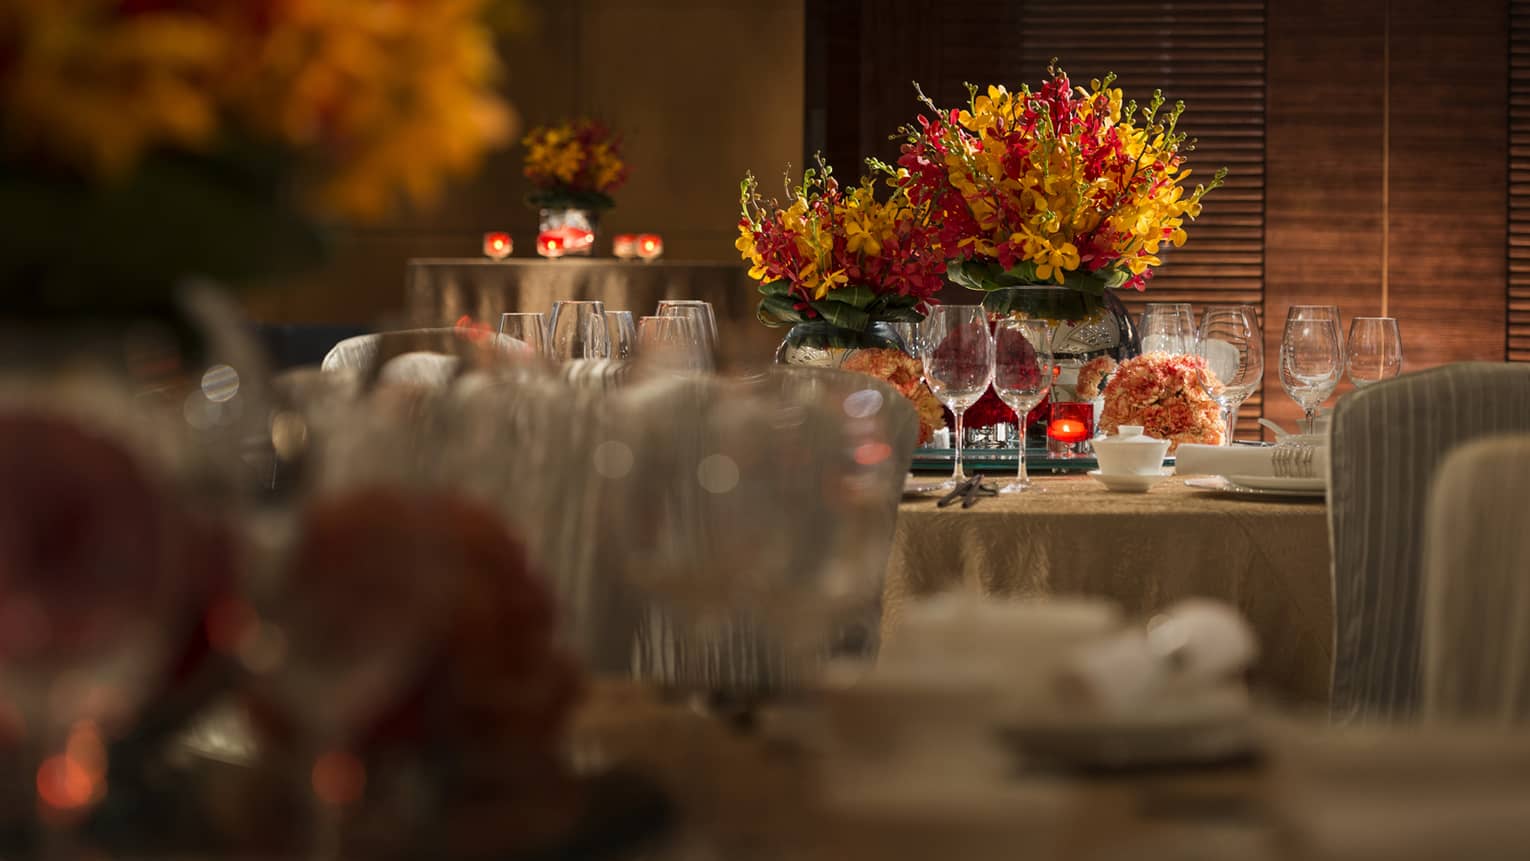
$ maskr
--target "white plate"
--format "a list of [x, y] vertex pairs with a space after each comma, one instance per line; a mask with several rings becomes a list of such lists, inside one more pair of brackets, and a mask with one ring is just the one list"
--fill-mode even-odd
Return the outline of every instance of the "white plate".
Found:
[[903, 492], [903, 496], [925, 496], [939, 491], [951, 479], [944, 477], [918, 476], [911, 474], [906, 477]]
[[1242, 488], [1273, 491], [1303, 492], [1320, 495], [1326, 491], [1326, 479], [1319, 477], [1291, 477], [1245, 476], [1229, 475], [1224, 477], [1229, 482]]
[[1113, 492], [1143, 493], [1167, 476], [1167, 472], [1139, 474], [1122, 474], [1104, 473], [1097, 469], [1086, 473]]
[[1231, 686], [1183, 694], [1182, 700], [1143, 704], [1133, 716], [1114, 719], [1077, 715], [1066, 721], [1024, 722], [1000, 728], [1001, 737], [1024, 761], [1110, 768], [1209, 763], [1246, 756], [1258, 747], [1245, 690]]
[[1273, 497], [1315, 499], [1323, 498], [1327, 492], [1321, 487], [1314, 489], [1271, 489], [1250, 487], [1234, 483], [1221, 475], [1201, 478], [1186, 479], [1184, 484], [1194, 488], [1242, 496], [1268, 498]]

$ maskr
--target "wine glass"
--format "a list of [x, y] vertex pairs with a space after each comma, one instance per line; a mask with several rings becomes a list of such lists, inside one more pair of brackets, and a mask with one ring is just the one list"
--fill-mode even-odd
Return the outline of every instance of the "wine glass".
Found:
[[963, 415], [966, 409], [978, 401], [991, 384], [994, 374], [994, 341], [989, 331], [985, 310], [981, 306], [941, 305], [935, 307], [920, 326], [920, 340], [926, 349], [922, 358], [927, 383], [933, 393], [955, 416], [954, 466], [951, 479], [941, 486], [949, 489], [966, 480], [962, 459]]
[[610, 347], [610, 357], [624, 359], [631, 358], [634, 352], [636, 339], [636, 328], [632, 311], [605, 311], [605, 317]]
[[1312, 432], [1319, 407], [1334, 391], [1344, 371], [1345, 362], [1343, 345], [1339, 330], [1337, 312], [1333, 306], [1292, 306], [1288, 312], [1281, 347], [1279, 371], [1283, 389], [1305, 410], [1304, 432]]
[[1188, 303], [1147, 303], [1142, 319], [1141, 342], [1143, 352], [1162, 352], [1179, 355], [1195, 354], [1196, 330], [1192, 306]]
[[705, 371], [709, 365], [703, 336], [698, 332], [694, 318], [679, 316], [650, 316], [639, 319], [636, 331], [635, 355], [647, 365], [685, 371]]
[[714, 367], [718, 341], [718, 330], [714, 311], [710, 303], [702, 300], [663, 300], [658, 303], [656, 316], [677, 316], [687, 318], [692, 320], [700, 336], [707, 369]]
[[560, 361], [607, 358], [610, 354], [610, 342], [604, 316], [604, 302], [597, 300], [562, 300], [554, 304], [550, 323], [552, 359]]
[[913, 358], [918, 359], [922, 358], [922, 351], [919, 344], [918, 333], [918, 324], [910, 322], [893, 322], [888, 324], [898, 336], [902, 342], [906, 353]]
[[1400, 375], [1403, 358], [1399, 329], [1395, 317], [1357, 317], [1352, 319], [1347, 342], [1347, 363], [1350, 380], [1358, 389]]
[[539, 312], [525, 313], [519, 311], [501, 314], [498, 335], [513, 338], [527, 345], [535, 355], [544, 357], [548, 355], [547, 321], [545, 315]]
[[1246, 305], [1211, 305], [1204, 310], [1198, 334], [1198, 352], [1222, 386], [1212, 393], [1220, 405], [1225, 429], [1223, 444], [1230, 445], [1235, 431], [1239, 406], [1260, 386], [1264, 372], [1263, 339], [1256, 307]]
[[1050, 328], [1045, 321], [1005, 319], [998, 322], [994, 332], [995, 356], [993, 386], [1000, 399], [1013, 410], [1019, 418], [1018, 463], [1016, 479], [1001, 488], [1000, 493], [1016, 493], [1026, 491], [1030, 485], [1026, 468], [1024, 424], [1028, 413], [1045, 398], [1050, 388], [1051, 378]]

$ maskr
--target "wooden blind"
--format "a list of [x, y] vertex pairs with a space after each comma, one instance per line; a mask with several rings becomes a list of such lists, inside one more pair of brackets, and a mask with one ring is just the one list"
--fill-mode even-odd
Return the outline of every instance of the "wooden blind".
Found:
[[[1145, 293], [1122, 295], [1135, 312], [1146, 302], [1239, 303], [1249, 303], [1263, 309], [1265, 165], [1266, 7], [1264, 0], [1203, 0], [1199, 2], [1154, 2], [1150, 0], [1104, 0], [1083, 6], [1069, 0], [1020, 0], [1018, 60], [1023, 81], [1036, 82], [1043, 77], [1050, 58], [1055, 56], [1079, 85], [1113, 70], [1128, 100], [1149, 101], [1155, 88], [1162, 90], [1169, 106], [1181, 99], [1187, 106], [1179, 127], [1197, 141], [1190, 159], [1193, 179], [1209, 180], [1220, 166], [1230, 169], [1225, 185], [1207, 197], [1202, 216], [1189, 229], [1190, 239], [1182, 248], [1170, 250]], [[1261, 391], [1244, 403], [1240, 425], [1252, 430], [1262, 410]]]
[[1530, 0], [1511, 0], [1509, 7], [1509, 90], [1508, 143], [1509, 161], [1508, 230], [1507, 361], [1530, 362]]

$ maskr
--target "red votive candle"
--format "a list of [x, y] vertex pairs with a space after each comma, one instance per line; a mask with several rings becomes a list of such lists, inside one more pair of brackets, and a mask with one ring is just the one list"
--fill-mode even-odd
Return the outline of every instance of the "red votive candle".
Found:
[[618, 234], [613, 239], [613, 255], [619, 258], [628, 259], [638, 256], [638, 237], [634, 234]]
[[509, 234], [504, 232], [490, 232], [483, 235], [483, 252], [485, 256], [497, 260], [506, 259], [513, 251], [513, 243]]
[[637, 239], [637, 255], [644, 260], [654, 260], [663, 254], [663, 240], [658, 234], [642, 234]]
[[1093, 421], [1093, 404], [1086, 402], [1059, 402], [1052, 405], [1051, 418], [1048, 427], [1048, 435], [1053, 439], [1070, 445], [1085, 441], [1091, 436]]
[[565, 252], [565, 241], [563, 236], [550, 230], [540, 233], [537, 240], [537, 251], [542, 256], [550, 258], [562, 257]]

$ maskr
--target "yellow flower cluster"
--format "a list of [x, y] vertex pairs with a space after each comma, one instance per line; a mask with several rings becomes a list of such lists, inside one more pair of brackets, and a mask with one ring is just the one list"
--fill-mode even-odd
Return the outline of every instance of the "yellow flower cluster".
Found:
[[130, 172], [146, 154], [158, 149], [207, 151], [236, 139], [275, 146], [294, 155], [316, 205], [335, 214], [372, 220], [389, 214], [401, 194], [414, 202], [431, 202], [447, 177], [469, 174], [489, 148], [507, 140], [514, 123], [510, 109], [491, 88], [500, 71], [491, 33], [482, 21], [489, 0], [214, 0], [140, 4], [103, 0], [9, 0], [0, 12], [0, 43], [15, 46], [15, 55], [0, 76], [7, 134], [20, 151], [41, 154], [95, 176], [111, 178]]
[[628, 168], [621, 155], [618, 141], [602, 125], [586, 120], [532, 129], [521, 141], [526, 150], [524, 173], [538, 188], [555, 188], [571, 192], [589, 192], [605, 194], [619, 187], [626, 178]]

